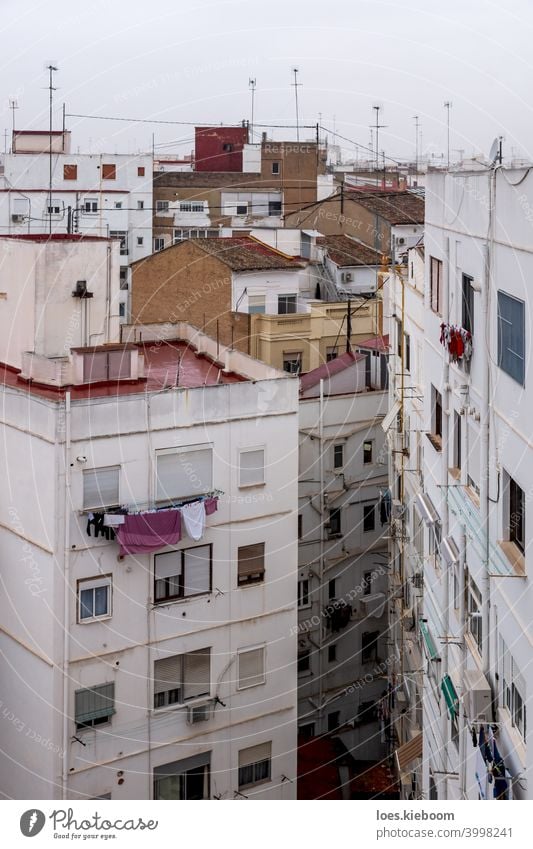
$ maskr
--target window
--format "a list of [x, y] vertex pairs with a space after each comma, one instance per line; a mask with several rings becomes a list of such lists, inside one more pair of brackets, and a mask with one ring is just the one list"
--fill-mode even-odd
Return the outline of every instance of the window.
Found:
[[202, 213], [204, 210], [204, 205], [203, 201], [182, 201], [179, 205], [180, 212], [195, 213]]
[[131, 350], [123, 350], [106, 351], [96, 350], [91, 353], [83, 355], [83, 382], [88, 383], [112, 380], [127, 379], [131, 377]]
[[244, 203], [240, 202], [242, 203], [237, 203], [236, 208], [236, 215], [239, 216], [243, 216], [248, 214], [248, 202]]
[[301, 608], [310, 606], [309, 583], [309, 579], [302, 579], [298, 581], [298, 607]]
[[515, 544], [523, 554], [525, 551], [525, 492], [516, 482], [513, 478], [509, 477], [509, 515], [508, 519], [509, 529], [509, 540]]
[[128, 235], [127, 231], [110, 231], [108, 236], [112, 239], [116, 239], [120, 240], [120, 255], [128, 255]]
[[105, 577], [78, 581], [78, 622], [85, 622], [93, 621], [102, 617], [106, 617], [111, 615], [111, 576]]
[[161, 200], [156, 200], [156, 214], [159, 213], [168, 213], [169, 211], [169, 201]]
[[328, 646], [328, 662], [331, 663], [336, 662], [337, 658], [337, 646], [336, 644], [332, 644]]
[[410, 373], [411, 367], [411, 354], [410, 335], [404, 332], [404, 366], [406, 371]]
[[265, 304], [265, 295], [248, 295], [248, 310], [249, 314], [264, 314], [266, 309]]
[[463, 274], [462, 277], [462, 327], [473, 335], [474, 329], [474, 297], [473, 280], [470, 276]]
[[119, 303], [119, 317], [125, 317], [126, 311], [126, 305], [124, 302], [120, 302], [122, 303]]
[[128, 290], [129, 287], [128, 282], [128, 266], [121, 266], [119, 274], [120, 280], [120, 290]]
[[311, 649], [306, 649], [298, 652], [297, 661], [297, 670], [298, 674], [306, 674], [311, 672], [310, 660], [311, 654]]
[[371, 632], [363, 632], [361, 644], [361, 659], [362, 663], [365, 663], [377, 661], [378, 657], [377, 650], [378, 652], [378, 645], [379, 631], [375, 631]]
[[397, 352], [398, 358], [402, 358], [402, 347], [403, 329], [403, 325], [401, 320], [397, 318], [395, 322], [396, 330], [396, 336]]
[[330, 362], [338, 357], [338, 351], [337, 347], [332, 346], [330, 347], [326, 347], [326, 362]]
[[224, 143], [223, 146], [223, 151], [226, 152], [232, 152], [233, 150], [233, 144], [229, 143]]
[[268, 216], [280, 216], [282, 212], [282, 205], [281, 201], [268, 201]]
[[469, 574], [467, 572], [465, 584], [465, 593], [466, 595], [465, 602], [467, 621], [467, 629], [474, 639], [480, 653], [482, 648], [482, 596], [477, 586]]
[[462, 468], [462, 457], [461, 453], [462, 449], [461, 421], [461, 417], [456, 410], [454, 413], [454, 433], [453, 456], [453, 467], [459, 470]]
[[298, 539], [302, 539], [303, 535], [303, 517], [300, 513], [298, 516]]
[[265, 648], [264, 646], [256, 648], [241, 650], [238, 653], [238, 689], [241, 690], [256, 686], [265, 683]]
[[239, 751], [238, 786], [241, 788], [270, 781], [271, 777], [271, 741]]
[[114, 703], [114, 683], [108, 683], [88, 688], [75, 691], [75, 715], [76, 729], [81, 729], [108, 723], [115, 712]]
[[373, 463], [373, 440], [365, 440], [363, 443], [363, 461], [364, 465]]
[[245, 487], [261, 485], [265, 484], [265, 450], [261, 447], [260, 449], [244, 450], [240, 451], [239, 458], [239, 487]]
[[122, 201], [118, 201], [120, 202], [115, 202], [115, 209], [122, 209]]
[[276, 175], [280, 174], [280, 162], [276, 161], [275, 161], [271, 163], [271, 173], [275, 175]]
[[137, 240], [137, 246], [143, 246], [144, 242], [144, 237], [137, 237], [136, 242]]
[[158, 237], [154, 238], [154, 252], [158, 252], [164, 249], [165, 245], [165, 239], [162, 237]]
[[340, 711], [335, 711], [328, 714], [327, 719], [327, 728], [328, 732], [332, 732], [338, 728], [340, 723]]
[[524, 302], [498, 290], [498, 366], [519, 384], [524, 385], [525, 377], [525, 307]]
[[333, 450], [334, 458], [333, 456], [334, 462], [334, 468], [342, 468], [344, 464], [344, 447], [343, 443], [338, 445], [334, 445]]
[[178, 761], [154, 768], [154, 800], [207, 800], [210, 796], [210, 751]]
[[297, 294], [285, 294], [283, 295], [278, 295], [278, 314], [293, 314], [297, 312]]
[[137, 203], [137, 209], [140, 210], [144, 210], [144, 201], [142, 200], [138, 200]]
[[335, 598], [336, 596], [336, 579], [330, 579], [328, 582], [328, 599], [331, 600]]
[[98, 213], [98, 201], [95, 199], [85, 199], [82, 207], [82, 211], [87, 214], [94, 213]]
[[119, 506], [120, 502], [119, 497], [119, 488], [120, 466], [93, 468], [92, 470], [83, 470], [83, 510], [100, 509]]
[[63, 180], [77, 180], [77, 164], [63, 164]]
[[145, 167], [143, 166], [139, 166], [137, 169], [137, 176], [140, 177], [144, 177], [145, 175]]
[[431, 388], [431, 421], [430, 432], [428, 436], [434, 448], [439, 451], [442, 449], [442, 397], [440, 392], [432, 385]]
[[430, 306], [432, 311], [440, 314], [442, 307], [443, 264], [442, 261], [430, 256]]
[[329, 522], [328, 520], [329, 528], [329, 537], [337, 536], [341, 534], [341, 508], [334, 508], [329, 511]]
[[116, 180], [116, 164], [102, 164], [102, 180]]
[[154, 590], [155, 602], [158, 603], [205, 594], [211, 592], [212, 554], [212, 545], [203, 545], [190, 548], [158, 554], [154, 558]]
[[375, 504], [368, 505], [363, 505], [363, 532], [369, 532], [375, 530]]
[[291, 374], [298, 374], [301, 372], [302, 364], [302, 352], [283, 352], [283, 370]]
[[47, 206], [47, 215], [61, 215], [61, 201], [53, 199]]
[[298, 727], [298, 736], [305, 740], [311, 739], [315, 734], [315, 723], [307, 723]]
[[526, 688], [524, 679], [505, 642], [500, 635], [499, 642], [499, 658], [500, 694], [502, 705], [509, 711], [513, 725], [525, 741], [526, 735]]
[[156, 499], [159, 504], [168, 504], [197, 495], [204, 495], [213, 491], [213, 463], [212, 448], [204, 446], [191, 446], [173, 450], [156, 451]]
[[363, 576], [363, 581], [364, 595], [369, 595], [372, 593], [373, 573], [372, 571], [366, 571]]
[[211, 686], [210, 681], [210, 647], [184, 654], [167, 657], [154, 661], [154, 708], [156, 709], [184, 702], [188, 700], [210, 695]]
[[265, 543], [261, 542], [238, 547], [238, 586], [243, 586], [258, 583], [264, 581], [265, 565]]

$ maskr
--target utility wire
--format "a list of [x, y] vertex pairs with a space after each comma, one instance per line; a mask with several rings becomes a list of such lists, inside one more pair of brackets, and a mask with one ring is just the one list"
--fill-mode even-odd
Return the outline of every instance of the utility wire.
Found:
[[[240, 123], [225, 124], [217, 123], [205, 123], [158, 119], [147, 119], [112, 116], [89, 115], [74, 113], [66, 113], [65, 117], [72, 118], [82, 118], [95, 120], [119, 121], [124, 122], [187, 126], [211, 128], [224, 126], [235, 127], [242, 127]], [[260, 124], [254, 123], [254, 127], [269, 128], [297, 128], [295, 124]], [[310, 125], [299, 125], [299, 128], [311, 129], [316, 130], [316, 124]]]

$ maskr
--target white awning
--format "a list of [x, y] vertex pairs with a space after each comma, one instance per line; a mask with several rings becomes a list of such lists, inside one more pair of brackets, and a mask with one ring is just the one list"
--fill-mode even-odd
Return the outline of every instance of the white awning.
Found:
[[429, 495], [424, 493], [419, 493], [414, 499], [414, 503], [424, 522], [429, 525], [435, 524], [439, 521], [439, 517]]
[[381, 423], [382, 428], [386, 433], [390, 429], [396, 418], [400, 409], [400, 402], [398, 399], [383, 419]]
[[366, 615], [370, 617], [380, 618], [383, 614], [387, 600], [387, 596], [383, 593], [375, 593], [360, 597], [365, 608]]
[[455, 564], [459, 561], [459, 551], [455, 542], [451, 536], [450, 536], [443, 539], [441, 543], [440, 550], [441, 556], [447, 565], [451, 566]]

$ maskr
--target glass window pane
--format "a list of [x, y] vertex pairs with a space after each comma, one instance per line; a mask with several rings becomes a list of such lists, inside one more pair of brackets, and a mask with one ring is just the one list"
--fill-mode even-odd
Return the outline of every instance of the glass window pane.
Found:
[[94, 602], [95, 616], [100, 616], [108, 614], [108, 586], [102, 586], [100, 587], [96, 587], [94, 591]]
[[89, 589], [87, 590], [81, 590], [80, 595], [80, 619], [90, 618], [93, 617], [93, 601], [94, 603], [93, 589]]

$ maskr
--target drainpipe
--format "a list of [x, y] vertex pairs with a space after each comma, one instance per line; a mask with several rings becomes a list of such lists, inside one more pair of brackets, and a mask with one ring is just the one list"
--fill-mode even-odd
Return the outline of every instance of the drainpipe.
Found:
[[[466, 528], [463, 524], [460, 548], [459, 569], [458, 579], [459, 599], [460, 643], [461, 656], [460, 657], [460, 679], [463, 683], [466, 669], [466, 647], [465, 640], [466, 630], [465, 607], [464, 579], [465, 575], [466, 541]], [[466, 739], [467, 725], [465, 721], [465, 715], [464, 704], [460, 704], [459, 723], [459, 759], [460, 781], [460, 799], [466, 799]]]
[[63, 600], [64, 604], [63, 617], [63, 657], [62, 662], [63, 706], [62, 731], [62, 742], [63, 748], [61, 794], [61, 799], [67, 799], [69, 740], [69, 659], [70, 617], [70, 536], [71, 483], [70, 466], [71, 436], [71, 399], [70, 390], [65, 393], [65, 429], [64, 472], [65, 479], [64, 494], [64, 520], [63, 587]]
[[[444, 354], [443, 358], [442, 381], [442, 439], [441, 462], [441, 487], [440, 512], [442, 520], [441, 529], [441, 539], [448, 535], [448, 506], [447, 495], [448, 469], [449, 407], [450, 402], [449, 379], [449, 361]], [[450, 627], [449, 607], [450, 601], [450, 570], [447, 566], [443, 583], [444, 593], [444, 632], [445, 638], [443, 662], [443, 675], [447, 675], [449, 668], [449, 649]], [[450, 239], [446, 237], [445, 244], [446, 270], [445, 279], [446, 290], [443, 298], [444, 310], [443, 321], [448, 325], [450, 318], [450, 312], [449, 308], [451, 272], [450, 265]], [[442, 717], [443, 748], [445, 755], [445, 770], [448, 770], [448, 747], [450, 740], [449, 718], [445, 710]], [[448, 778], [444, 777], [445, 798], [448, 799]]]
[[111, 245], [107, 244], [107, 251], [106, 274], [106, 300], [105, 331], [105, 341], [106, 343], [110, 341], [110, 323], [111, 301]]

